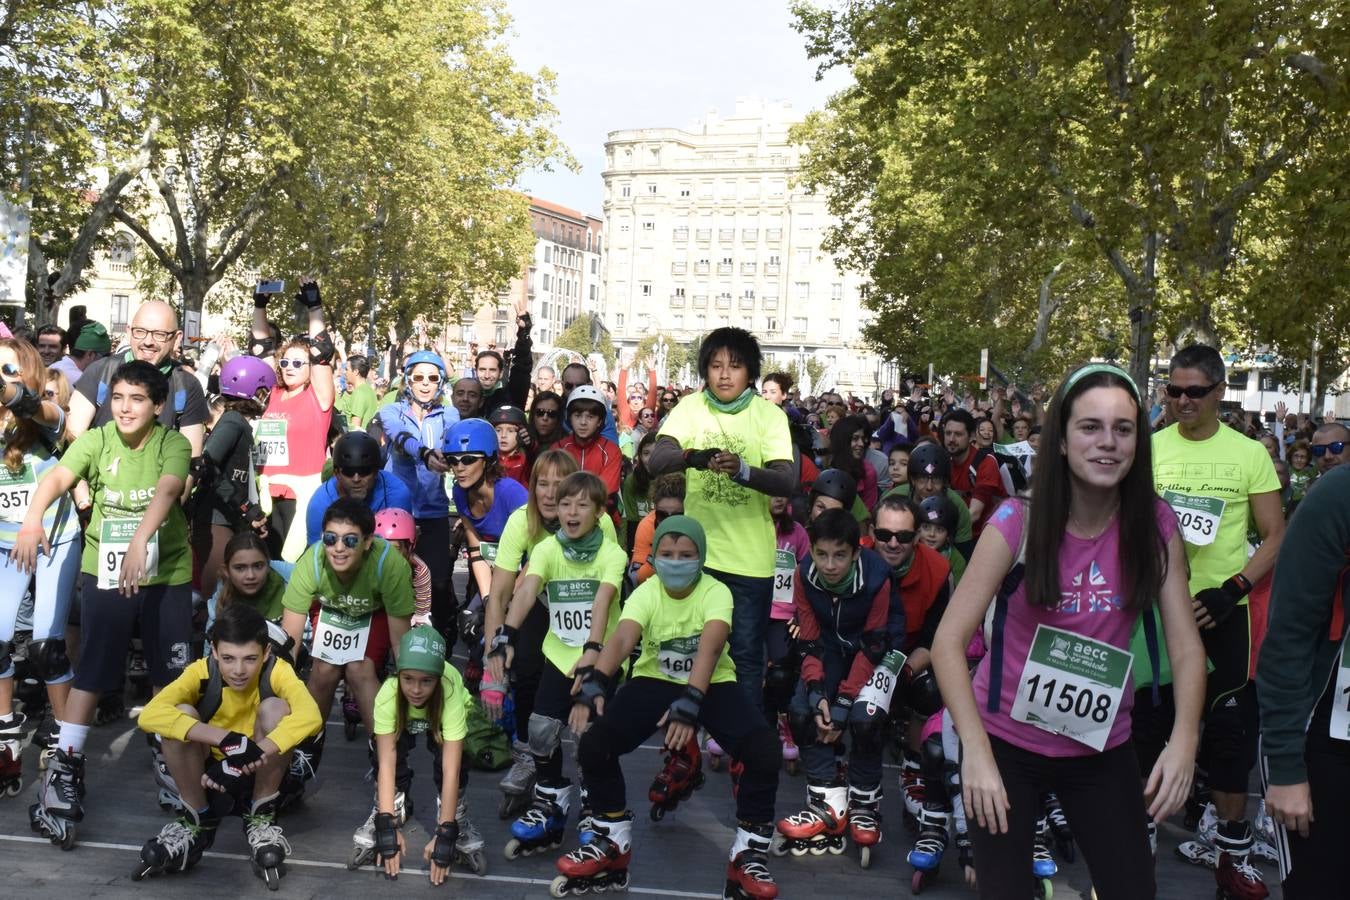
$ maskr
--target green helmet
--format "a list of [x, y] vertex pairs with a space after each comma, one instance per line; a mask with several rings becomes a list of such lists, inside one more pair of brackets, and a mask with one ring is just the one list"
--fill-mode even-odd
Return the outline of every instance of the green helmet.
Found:
[[429, 625], [421, 625], [406, 632], [400, 641], [397, 665], [398, 671], [412, 670], [426, 672], [439, 675], [443, 672], [446, 659], [446, 643], [440, 634]]

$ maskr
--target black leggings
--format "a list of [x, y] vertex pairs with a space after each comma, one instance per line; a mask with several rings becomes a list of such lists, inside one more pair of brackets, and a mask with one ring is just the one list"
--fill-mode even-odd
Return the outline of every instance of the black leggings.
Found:
[[1100, 900], [1131, 899], [1156, 896], [1153, 860], [1147, 835], [1144, 797], [1133, 749], [1127, 743], [1099, 754], [1062, 758], [1046, 757], [1018, 747], [991, 735], [990, 742], [1008, 798], [1008, 833], [995, 835], [981, 828], [971, 810], [967, 813], [981, 898], [1024, 900], [1033, 894], [1032, 858], [1035, 830], [1042, 811], [1041, 793], [1056, 791], [1084, 858]]
[[1350, 741], [1333, 739], [1329, 735], [1331, 696], [1330, 690], [1315, 711], [1307, 733], [1305, 754], [1314, 818], [1306, 840], [1293, 830], [1287, 832], [1292, 868], [1283, 885], [1284, 900], [1333, 900], [1350, 898], [1350, 880], [1345, 879], [1344, 868], [1345, 854], [1350, 845], [1350, 822], [1341, 810], [1346, 798], [1350, 796]]
[[273, 497], [272, 502], [272, 510], [268, 524], [268, 534], [266, 541], [272, 559], [277, 560], [282, 559], [282, 548], [297, 513], [297, 500], [293, 498], [281, 498]]
[[417, 519], [418, 537], [413, 550], [427, 565], [431, 582], [431, 608], [432, 624], [446, 641], [447, 649], [453, 651], [458, 636], [458, 611], [453, 591], [452, 579], [454, 559], [450, 552], [451, 520], [447, 517]]

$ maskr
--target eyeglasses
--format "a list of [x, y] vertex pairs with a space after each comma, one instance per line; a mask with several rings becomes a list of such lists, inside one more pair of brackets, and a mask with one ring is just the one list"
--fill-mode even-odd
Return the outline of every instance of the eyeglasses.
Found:
[[1313, 456], [1319, 458], [1329, 453], [1334, 456], [1338, 456], [1344, 451], [1346, 443], [1343, 441], [1337, 441], [1324, 444], [1315, 444], [1311, 445], [1310, 449]]
[[874, 538], [877, 544], [888, 544], [895, 542], [903, 545], [911, 543], [915, 540], [916, 532], [911, 530], [899, 531], [892, 531], [878, 528], [873, 531]]
[[411, 382], [418, 383], [426, 382], [432, 384], [438, 384], [441, 380], [440, 374], [415, 374], [411, 376]]
[[1165, 390], [1169, 397], [1177, 399], [1184, 395], [1191, 399], [1196, 400], [1202, 399], [1224, 382], [1216, 382], [1207, 386], [1193, 386], [1183, 387], [1171, 384], [1166, 385]]
[[337, 470], [343, 475], [350, 478], [367, 477], [373, 475], [376, 471], [376, 467], [366, 466], [360, 467], [341, 467]]
[[354, 549], [359, 546], [363, 539], [361, 535], [353, 533], [347, 533], [340, 536], [332, 531], [325, 531], [322, 535], [322, 541], [325, 546], [330, 547], [334, 547], [341, 539], [342, 545], [348, 549]]
[[284, 358], [278, 360], [278, 366], [282, 369], [290, 368], [299, 369], [309, 365], [308, 360], [300, 360]]
[[557, 409], [537, 408], [532, 413], [533, 416], [537, 418], [546, 418], [555, 419], [559, 417], [559, 412]]
[[156, 342], [166, 342], [172, 339], [179, 332], [173, 331], [152, 330], [140, 327], [133, 327], [129, 329], [130, 336], [135, 340], [143, 340], [148, 336], [152, 336]]
[[451, 467], [460, 466], [467, 466], [486, 459], [486, 455], [481, 453], [468, 453], [464, 454], [445, 454], [444, 457], [446, 464]]

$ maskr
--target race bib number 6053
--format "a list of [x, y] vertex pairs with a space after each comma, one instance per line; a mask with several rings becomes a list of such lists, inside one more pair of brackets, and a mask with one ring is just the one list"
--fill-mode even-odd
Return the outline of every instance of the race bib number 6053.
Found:
[[1019, 680], [1016, 698], [1011, 713], [1013, 719], [1070, 738], [1101, 752], [1112, 730], [1132, 664], [1132, 655], [1111, 645], [1042, 624], [1038, 627], [1033, 639], [1030, 653]]
[[1173, 510], [1177, 517], [1183, 539], [1186, 543], [1196, 547], [1207, 546], [1215, 541], [1226, 504], [1223, 499], [1185, 495], [1168, 490], [1163, 492], [1163, 499]]

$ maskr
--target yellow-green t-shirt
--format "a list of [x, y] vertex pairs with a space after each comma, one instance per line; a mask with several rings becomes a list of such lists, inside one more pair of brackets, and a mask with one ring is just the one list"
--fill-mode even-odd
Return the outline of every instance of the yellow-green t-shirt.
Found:
[[543, 651], [546, 658], [562, 673], [569, 673], [581, 657], [584, 643], [589, 639], [594, 599], [602, 583], [613, 586], [616, 592], [609, 604], [608, 619], [603, 638], [607, 641], [617, 626], [620, 613], [619, 589], [628, 559], [617, 543], [609, 540], [603, 541], [594, 559], [588, 562], [577, 562], [567, 559], [556, 537], [551, 536], [534, 547], [528, 573], [542, 578], [544, 597], [549, 609], [549, 631], [544, 640]]
[[[657, 578], [649, 578], [630, 595], [624, 606], [621, 619], [633, 621], [642, 628], [641, 654], [633, 669], [634, 677], [650, 677], [677, 683], [687, 683], [706, 622], [717, 620], [731, 625], [733, 602], [730, 590], [711, 575], [703, 574], [688, 597], [677, 599], [670, 597]], [[734, 665], [725, 644], [709, 683], [735, 682], [736, 678]]]
[[[446, 662], [441, 679], [441, 687], [444, 698], [440, 726], [440, 734], [443, 741], [463, 740], [467, 733], [467, 704], [474, 701], [463, 684], [461, 674], [451, 665]], [[373, 711], [374, 731], [376, 735], [396, 735], [397, 719], [398, 676], [396, 675], [385, 680], [377, 694]], [[428, 710], [409, 705], [403, 729], [410, 734], [417, 735], [429, 731]]]
[[1152, 436], [1153, 465], [1156, 491], [1177, 515], [1190, 567], [1189, 589], [1193, 595], [1206, 588], [1216, 587], [1243, 568], [1247, 561], [1247, 531], [1251, 495], [1280, 491], [1280, 485], [1270, 457], [1261, 444], [1222, 424], [1214, 435], [1200, 442], [1184, 438], [1175, 424]]
[[[707, 538], [707, 567], [717, 571], [758, 578], [772, 578], [776, 553], [776, 533], [769, 512], [769, 496], [739, 484], [726, 475], [702, 470], [688, 470], [684, 513], [702, 524]], [[787, 417], [780, 407], [757, 396], [738, 414], [721, 413], [710, 405], [703, 391], [684, 397], [662, 424], [659, 435], [674, 438], [684, 450], [719, 449], [737, 454], [751, 467], [761, 468], [770, 461], [793, 461], [793, 450]]]
[[[551, 536], [548, 532], [542, 532], [539, 538], [532, 543], [529, 541], [527, 507], [519, 507], [510, 514], [499, 538], [495, 557], [493, 561], [495, 567], [503, 569], [512, 574], [518, 573], [535, 546]], [[600, 518], [600, 526], [606, 542], [618, 543], [616, 532], [611, 518], [607, 515]]]

